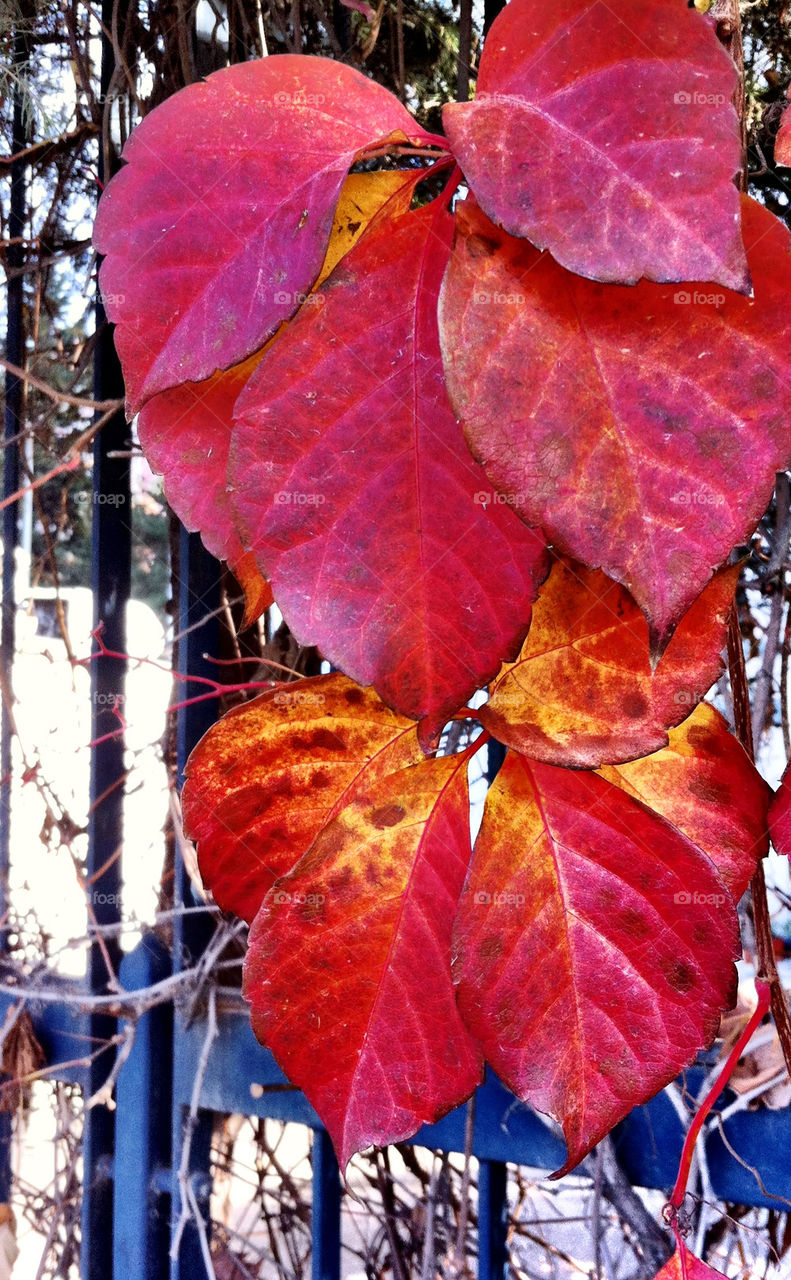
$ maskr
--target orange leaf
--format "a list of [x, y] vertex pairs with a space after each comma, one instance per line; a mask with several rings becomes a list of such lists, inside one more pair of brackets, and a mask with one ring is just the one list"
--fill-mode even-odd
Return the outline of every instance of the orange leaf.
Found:
[[273, 882], [292, 868], [328, 821], [362, 788], [370, 787], [378, 776], [423, 758], [413, 723], [388, 709], [371, 689], [363, 689], [338, 673], [282, 685], [227, 713], [203, 738], [190, 756], [182, 798], [185, 831], [197, 843], [201, 876], [221, 907], [251, 922]]
[[246, 552], [237, 560], [229, 565], [243, 591], [245, 598], [245, 609], [241, 625], [243, 630], [251, 625], [273, 604], [273, 595], [270, 585], [257, 569], [255, 558], [251, 552]]
[[767, 812], [772, 793], [719, 712], [705, 702], [679, 727], [670, 731], [668, 746], [643, 759], [615, 767], [603, 767], [600, 774], [662, 816], [709, 857], [736, 901], [743, 895], [760, 859], [768, 852]]
[[326, 826], [304, 859], [270, 891], [252, 927], [243, 990], [251, 1005], [254, 1031], [273, 1053], [289, 1077], [308, 1097], [332, 1136], [343, 1169], [354, 1152], [411, 1136], [422, 1122], [432, 1122], [468, 1097], [481, 1077], [481, 1060], [456, 1008], [450, 968], [452, 924], [470, 858], [467, 754], [424, 761], [379, 779]]
[[715, 1036], [720, 1014], [735, 992], [738, 922], [729, 892], [707, 858], [678, 831], [595, 773], [561, 769], [509, 753], [490, 790], [468, 880], [459, 909], [454, 942], [459, 1005], [463, 1019], [499, 1076], [519, 1097], [561, 1122], [567, 1143], [566, 1173], [633, 1107], [653, 1096]]
[[667, 728], [681, 722], [720, 674], [729, 613], [739, 571], [737, 565], [718, 574], [681, 621], [653, 677], [650, 666], [648, 624], [626, 590], [598, 571], [559, 559], [539, 593], [528, 635], [517, 661], [504, 667], [493, 685], [490, 701], [476, 713], [486, 728], [504, 744], [547, 763], [578, 767], [596, 767], [644, 756], [667, 743]]

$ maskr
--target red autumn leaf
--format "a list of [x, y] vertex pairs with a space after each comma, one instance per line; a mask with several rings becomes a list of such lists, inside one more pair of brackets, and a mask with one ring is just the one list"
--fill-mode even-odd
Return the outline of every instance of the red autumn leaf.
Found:
[[714, 1037], [721, 1012], [734, 993], [738, 930], [735, 909], [726, 886], [700, 851], [667, 823], [596, 774], [541, 764], [510, 752], [490, 789], [453, 940], [459, 1004], [463, 1019], [498, 1074], [517, 1096], [560, 1121], [567, 1141], [566, 1173], [634, 1106], [653, 1096]]
[[325, 827], [308, 854], [289, 875], [277, 881], [252, 925], [243, 992], [251, 1005], [253, 1028], [289, 1077], [308, 1097], [332, 1136], [343, 1169], [352, 1154], [372, 1144], [383, 1145], [412, 1135], [421, 1123], [433, 1121], [469, 1096], [481, 1077], [481, 1061], [456, 1009], [450, 967], [452, 923], [470, 857], [467, 754], [428, 760], [380, 779]]
[[623, 582], [648, 618], [654, 651], [660, 652], [677, 623], [734, 545], [750, 534], [769, 501], [775, 474], [791, 458], [791, 241], [784, 225], [756, 202], [744, 199], [745, 236], [755, 284], [755, 301], [695, 284], [678, 291], [646, 282], [629, 289], [595, 284], [563, 270], [552, 259], [502, 232], [470, 201], [457, 210], [458, 235], [440, 299], [441, 333], [449, 391], [474, 454], [526, 523], [542, 526], [559, 549]]
[[367, 22], [372, 23], [376, 21], [376, 12], [372, 7], [363, 0], [341, 0], [341, 3], [346, 7], [360, 12], [365, 18]]
[[772, 843], [777, 853], [786, 856], [791, 856], [791, 764], [786, 769], [781, 780], [780, 785], [772, 801], [769, 813], [769, 827]]
[[733, 181], [741, 162], [740, 132], [731, 98], [737, 86], [736, 71], [710, 24], [679, 0], [620, 0], [617, 5], [580, 0], [512, 0], [495, 22], [484, 45], [474, 102], [444, 106], [443, 121], [453, 149], [481, 208], [510, 234], [527, 238], [573, 272], [598, 280], [633, 283], [644, 276], [655, 281], [708, 280], [748, 293], [749, 274], [740, 235], [739, 197]]
[[210, 729], [189, 757], [182, 800], [185, 831], [197, 845], [202, 878], [223, 910], [232, 911], [250, 923], [275, 880], [292, 869], [327, 823], [348, 804], [359, 789], [371, 786], [380, 776], [423, 759], [413, 723], [388, 710], [371, 689], [362, 689], [338, 673], [280, 686], [231, 711]]
[[294, 634], [303, 644], [317, 644], [326, 656], [362, 684], [372, 684], [389, 705], [417, 719], [425, 717], [424, 737], [429, 739], [472, 693], [496, 673], [501, 661], [514, 656], [527, 629], [537, 583], [546, 571], [543, 540], [502, 503], [484, 504], [492, 489], [468, 452], [446, 397], [437, 333], [436, 302], [452, 231], [451, 217], [437, 202], [373, 225], [316, 295], [323, 304], [304, 309], [268, 352], [238, 402], [229, 473], [238, 522]]
[[245, 619], [249, 625], [272, 601], [271, 591], [242, 545], [235, 528], [226, 491], [226, 473], [234, 403], [260, 358], [258, 353], [243, 363], [202, 383], [187, 382], [157, 395], [146, 404], [138, 417], [138, 437], [152, 470], [163, 475], [165, 494], [171, 507], [188, 530], [201, 533], [204, 544], [211, 554], [229, 563], [244, 590], [247, 603]]
[[[187, 382], [156, 395], [146, 403], [138, 418], [138, 436], [151, 467], [163, 476], [165, 492], [171, 506], [188, 530], [201, 532], [205, 546], [214, 555], [229, 562], [246, 594], [245, 624], [249, 625], [272, 601], [271, 589], [257, 570], [251, 553], [245, 553], [235, 527], [226, 490], [228, 458], [235, 402], [264, 353], [258, 351], [247, 360], [201, 383]], [[387, 171], [351, 175], [346, 179], [335, 213], [331, 235], [317, 283], [326, 279], [384, 205], [390, 202], [398, 212], [408, 207], [414, 182], [413, 172]], [[314, 294], [306, 296], [304, 306], [314, 305]]]
[[668, 1262], [656, 1275], [655, 1280], [722, 1280], [723, 1273], [710, 1267], [690, 1252], [682, 1240], [677, 1240], [677, 1249]]
[[784, 167], [791, 167], [791, 104], [784, 109], [775, 143], [774, 152], [775, 163]]
[[739, 570], [737, 565], [718, 574], [681, 621], [655, 673], [650, 668], [648, 628], [644, 617], [624, 588], [600, 572], [559, 560], [540, 590], [528, 635], [516, 662], [505, 667], [492, 684], [490, 701], [475, 713], [483, 725], [503, 743], [539, 760], [572, 767], [592, 767], [642, 757], [668, 743], [667, 729], [683, 721], [721, 673], [728, 620]]
[[395, 97], [354, 69], [329, 59], [281, 55], [228, 67], [174, 95], [149, 114], [133, 132], [122, 154], [128, 162], [111, 182], [100, 203], [93, 237], [98, 252], [107, 255], [99, 275], [108, 318], [117, 323], [116, 342], [124, 370], [130, 412], [136, 412], [150, 396], [185, 381], [200, 381], [249, 357], [300, 304], [319, 272], [332, 225], [333, 213], [348, 170], [359, 154], [386, 140], [426, 142], [427, 136]]
[[682, 725], [670, 731], [668, 746], [643, 759], [601, 770], [602, 776], [649, 807], [676, 828], [710, 858], [735, 901], [740, 899], [756, 870], [757, 862], [768, 853], [767, 814], [772, 793], [719, 712], [702, 702]]

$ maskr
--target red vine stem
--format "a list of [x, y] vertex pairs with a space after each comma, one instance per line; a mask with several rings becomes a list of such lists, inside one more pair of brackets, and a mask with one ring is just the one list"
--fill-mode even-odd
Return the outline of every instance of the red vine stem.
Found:
[[461, 169], [454, 161], [452, 170], [448, 181], [439, 198], [444, 208], [449, 208], [451, 201], [463, 179], [463, 174]]
[[455, 163], [453, 157], [449, 154], [446, 140], [442, 139], [442, 149], [435, 149], [429, 146], [411, 146], [403, 144], [387, 144], [373, 147], [361, 154], [365, 161], [382, 157], [422, 157], [445, 164], [449, 162]]
[[677, 1179], [670, 1198], [668, 1218], [675, 1232], [678, 1212], [683, 1205], [695, 1146], [703, 1126], [716, 1101], [722, 1092], [755, 1030], [760, 1024], [770, 1007], [770, 985], [756, 977], [755, 985], [758, 998], [757, 1007], [730, 1053], [715, 1082], [693, 1119], [687, 1132], [680, 1160]]
[[[791, 1076], [791, 1019], [785, 994], [777, 971], [763, 864], [760, 859], [750, 884], [758, 964], [757, 979], [768, 985], [770, 993], [771, 1008], [787, 1070]], [[737, 607], [735, 603], [731, 613], [728, 634], [728, 660], [736, 734], [752, 762], [754, 757], [749, 695]]]
[[[103, 623], [90, 633], [98, 647], [92, 654], [83, 659], [73, 659], [73, 665], [87, 668], [91, 662], [102, 656], [133, 663], [135, 667], [146, 665], [170, 675], [177, 681], [186, 685], [194, 683], [205, 687], [206, 691], [168, 705], [166, 713], [171, 714], [185, 707], [237, 692], [269, 691], [278, 685], [278, 681], [271, 679], [224, 684], [209, 677], [181, 673], [146, 657], [138, 658], [108, 648], [102, 639]], [[116, 700], [110, 709], [119, 721], [119, 727], [91, 741], [90, 748], [122, 735], [127, 725], [118, 708], [120, 700]], [[293, 674], [292, 669], [264, 658], [254, 660], [260, 665], [268, 665]], [[225, 660], [211, 659], [219, 665], [225, 665]], [[235, 664], [237, 659], [229, 660]]]

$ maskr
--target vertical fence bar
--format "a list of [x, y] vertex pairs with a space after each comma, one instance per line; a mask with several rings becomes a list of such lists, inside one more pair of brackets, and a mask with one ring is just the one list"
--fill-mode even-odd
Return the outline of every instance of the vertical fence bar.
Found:
[[508, 1214], [507, 1191], [507, 1169], [504, 1163], [480, 1160], [478, 1178], [478, 1251], [478, 1280], [502, 1280], [506, 1273]]
[[[198, 535], [188, 533], [182, 528], [180, 535], [180, 547], [177, 658], [177, 669], [182, 681], [179, 701], [189, 701], [191, 696], [206, 695], [206, 686], [188, 683], [187, 678], [195, 676], [216, 679], [218, 669], [208, 658], [218, 656], [221, 565], [205, 549]], [[183, 785], [185, 766], [193, 747], [215, 722], [218, 714], [218, 698], [204, 698], [180, 708], [177, 718], [177, 756], [179, 787]], [[174, 922], [174, 964], [181, 969], [185, 957], [198, 957], [211, 929], [211, 915], [207, 912], [184, 917], [177, 913]], [[176, 906], [195, 906], [196, 902], [177, 842], [175, 861], [174, 897]]]
[[[111, 708], [124, 699], [126, 661], [122, 658], [99, 655], [91, 661], [91, 741], [103, 738], [91, 750], [90, 803], [86, 872], [89, 900], [89, 934], [120, 920], [121, 860], [125, 768], [123, 736], [105, 736], [120, 725]], [[95, 438], [93, 454], [91, 571], [95, 627], [101, 627], [104, 646], [120, 654], [126, 651], [126, 609], [131, 587], [131, 493], [128, 455], [129, 433], [123, 408], [118, 411]], [[84, 1187], [82, 1210], [81, 1274], [84, 1280], [106, 1280], [112, 1273], [114, 1114], [104, 1105], [85, 1110], [83, 1136]], [[123, 377], [101, 300], [97, 293], [94, 369], [94, 397], [100, 401], [124, 397]], [[91, 992], [105, 991], [112, 976], [118, 972], [120, 949], [117, 937], [106, 937], [101, 948], [96, 940], [89, 946], [87, 980]], [[102, 0], [102, 29], [100, 83], [103, 100], [110, 91], [115, 70], [115, 54], [109, 34], [117, 17], [114, 0]], [[108, 1044], [107, 1050], [93, 1057], [86, 1074], [86, 1096], [90, 1096], [102, 1085], [111, 1067], [115, 1049]], [[89, 1029], [93, 1049], [117, 1034], [117, 1020], [107, 1015], [91, 1015]], [[99, 180], [106, 183], [105, 148], [99, 141]]]
[[[24, 425], [24, 387], [21, 379], [7, 370], [5, 377], [3, 476], [3, 499], [7, 503], [2, 512], [3, 557], [2, 570], [2, 615], [0, 623], [0, 658], [2, 689], [0, 716], [0, 951], [5, 949], [9, 909], [8, 880], [10, 866], [13, 774], [13, 726], [12, 693], [16, 614], [15, 563], [18, 540], [18, 503], [10, 500], [19, 489], [21, 435]], [[26, 257], [23, 244], [26, 214], [27, 166], [23, 159], [12, 161], [8, 226], [6, 359], [21, 368], [25, 361], [23, 266]], [[11, 1115], [4, 1111], [0, 1116], [0, 1202], [7, 1202], [10, 1195], [10, 1161]], [[16, 156], [27, 144], [23, 89], [17, 83], [13, 98], [12, 152]], [[13, 65], [20, 73], [27, 64], [28, 50], [25, 34], [16, 30], [13, 44]]]
[[326, 1131], [322, 1129], [313, 1132], [312, 1151], [312, 1207], [311, 1230], [312, 1237], [311, 1280], [339, 1280], [341, 1251], [341, 1189], [339, 1169], [333, 1146]]
[[[0, 751], [0, 919], [1, 939], [5, 938], [11, 817], [13, 717], [10, 704], [15, 643], [15, 554], [18, 542], [18, 503], [10, 500], [18, 491], [20, 482], [20, 435], [23, 430], [24, 387], [21, 379], [8, 370], [5, 375], [3, 492], [2, 532], [3, 538], [1, 651], [3, 688]], [[25, 230], [27, 173], [24, 159], [12, 161], [9, 214], [8, 218], [6, 359], [18, 367], [23, 366], [25, 359], [23, 269], [25, 258], [23, 239]], [[17, 84], [13, 98], [12, 148], [15, 155], [24, 149], [27, 139], [22, 88]], [[24, 70], [27, 58], [27, 41], [19, 31], [14, 34], [13, 63], [18, 74]]]
[[[506, 1271], [508, 1215], [507, 1194], [507, 1170], [505, 1164], [481, 1159], [479, 1163], [478, 1198], [479, 1232], [478, 1280], [503, 1280]], [[487, 746], [486, 771], [487, 781], [490, 787], [505, 760], [506, 749], [499, 741], [492, 739]]]
[[[217, 656], [219, 640], [218, 610], [220, 603], [221, 570], [219, 564], [204, 548], [198, 536], [182, 530], [180, 535], [177, 670], [181, 676], [205, 676], [216, 678], [217, 669], [207, 659], [207, 655]], [[177, 841], [174, 871], [174, 972], [199, 955], [210, 934], [212, 925], [210, 913], [192, 913], [184, 918], [178, 908], [197, 905]], [[184, 770], [191, 749], [217, 719], [217, 699], [211, 698], [181, 708], [178, 713], [177, 744], [179, 783], [183, 782]], [[183, 1233], [177, 1258], [171, 1259], [170, 1280], [202, 1280], [206, 1275], [197, 1228], [191, 1222]], [[212, 1114], [203, 1111], [191, 1136], [189, 1170], [203, 1186], [207, 1183], [212, 1125]], [[180, 1098], [175, 1098], [172, 1107], [172, 1188], [171, 1231], [176, 1227], [182, 1202], [176, 1177], [181, 1161], [186, 1112]], [[179, 1037], [179, 1012], [174, 1019], [174, 1077], [178, 1079], [181, 1048]], [[185, 684], [181, 687], [180, 700], [189, 699], [190, 693], [205, 692], [205, 687]], [[204, 1197], [200, 1206], [208, 1211], [208, 1198]]]
[[[137, 1019], [133, 1047], [117, 1081], [114, 1180], [113, 1275], [118, 1280], [168, 1280], [169, 1211], [170, 1203], [157, 1178], [170, 1165], [170, 1084], [172, 1044], [172, 1012], [169, 1005], [158, 1005]], [[170, 969], [170, 954], [156, 938], [148, 936], [121, 963], [121, 977], [125, 990], [142, 990], [166, 976]]]

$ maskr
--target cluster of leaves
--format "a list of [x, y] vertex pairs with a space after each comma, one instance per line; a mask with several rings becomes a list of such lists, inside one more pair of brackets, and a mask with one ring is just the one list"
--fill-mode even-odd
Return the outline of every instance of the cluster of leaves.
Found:
[[[143, 446], [178, 514], [243, 580], [252, 618], [273, 596], [300, 642], [317, 645], [340, 672], [276, 689], [226, 715], [193, 753], [184, 794], [185, 820], [218, 903], [252, 922], [245, 988], [257, 1032], [326, 1122], [344, 1165], [354, 1150], [403, 1138], [469, 1096], [487, 1059], [516, 1094], [563, 1124], [570, 1168], [634, 1105], [654, 1094], [711, 1038], [734, 989], [738, 900], [767, 846], [768, 790], [720, 715], [699, 700], [717, 677], [736, 577], [727, 557], [752, 531], [791, 452], [790, 238], [782, 223], [735, 187], [741, 156], [736, 73], [709, 20], [680, 0], [624, 0], [617, 6], [513, 0], [487, 36], [474, 101], [444, 108], [445, 137], [425, 132], [394, 97], [348, 66], [292, 54], [234, 66], [170, 98], [134, 131], [96, 218], [102, 284]], [[471, 850], [467, 765], [491, 734], [508, 748]], [[485, 731], [458, 754], [434, 754], [447, 720], [477, 717]], [[489, 684], [491, 700], [474, 714], [464, 703]]]

